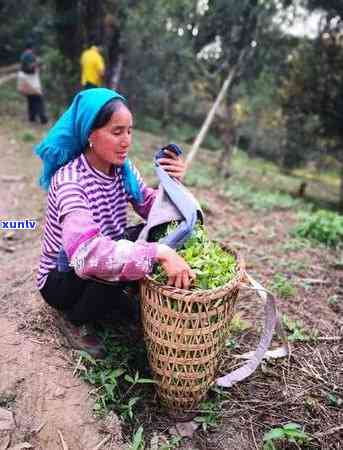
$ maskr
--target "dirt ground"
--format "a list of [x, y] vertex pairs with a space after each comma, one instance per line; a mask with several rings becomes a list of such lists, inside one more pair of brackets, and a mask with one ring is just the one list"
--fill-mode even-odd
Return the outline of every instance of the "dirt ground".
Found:
[[104, 434], [104, 424], [95, 418], [92, 414], [93, 403], [89, 395], [89, 387], [73, 374], [75, 362], [54, 326], [53, 316], [47, 307], [43, 305], [35, 286], [35, 273], [40, 251], [40, 238], [44, 205], [44, 196], [37, 187], [36, 178], [38, 162], [29, 152], [25, 153], [29, 146], [22, 146], [12, 138], [0, 136], [0, 147], [3, 155], [0, 178], [0, 218], [35, 218], [38, 223], [38, 230], [18, 232], [0, 230], [0, 278], [1, 288], [0, 311], [0, 408], [7, 409], [13, 413], [14, 421], [6, 427], [0, 418], [0, 449], [30, 447], [14, 447], [25, 442], [38, 450], [54, 450], [67, 447], [71, 450], [82, 450], [95, 449], [105, 438], [106, 442], [101, 448], [121, 449], [121, 433], [119, 424], [114, 423], [110, 431]]
[[[340, 403], [332, 404], [332, 396], [343, 400], [343, 350], [342, 346], [343, 264], [340, 253], [319, 247], [292, 247], [289, 232], [295, 222], [295, 211], [274, 210], [270, 213], [258, 213], [231, 201], [217, 190], [193, 189], [197, 196], [208, 203], [207, 223], [213, 235], [227, 241], [240, 250], [252, 275], [269, 287], [275, 273], [281, 272], [293, 282], [298, 292], [293, 298], [280, 301], [280, 310], [291, 319], [301, 320], [306, 330], [315, 330], [318, 336], [316, 342], [294, 342], [292, 357], [288, 360], [264, 363], [249, 380], [232, 388], [227, 401], [222, 406], [221, 425], [209, 433], [197, 432], [186, 448], [201, 449], [248, 450], [261, 448], [263, 433], [272, 426], [289, 422], [300, 422], [313, 437], [311, 449], [343, 449], [343, 409]], [[0, 218], [34, 218], [39, 223], [35, 231], [0, 232], [0, 450], [7, 449], [32, 448], [38, 450], [58, 450], [124, 449], [124, 445], [119, 420], [113, 415], [109, 424], [95, 418], [92, 413], [93, 401], [89, 394], [91, 387], [77, 377], [74, 372], [76, 360], [66, 347], [54, 324], [54, 315], [42, 302], [35, 288], [35, 273], [39, 256], [45, 197], [36, 184], [39, 162], [32, 155], [31, 145], [24, 144], [0, 127], [1, 166], [0, 173]], [[252, 326], [238, 337], [239, 353], [253, 349], [257, 342], [263, 306], [252, 297], [239, 302], [238, 311]], [[163, 429], [165, 425], [162, 417], [150, 425], [150, 431]], [[240, 360], [231, 358], [223, 363], [223, 370], [235, 367]], [[337, 300], [334, 306], [327, 301], [334, 296]]]

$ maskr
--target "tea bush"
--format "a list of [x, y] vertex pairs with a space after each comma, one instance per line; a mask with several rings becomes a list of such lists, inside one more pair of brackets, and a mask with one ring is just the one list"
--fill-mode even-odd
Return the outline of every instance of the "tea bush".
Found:
[[263, 440], [264, 441], [263, 450], [276, 450], [281, 447], [277, 447], [274, 444], [275, 441], [290, 444], [295, 444], [295, 448], [302, 448], [307, 447], [312, 439], [310, 435], [303, 431], [302, 427], [296, 423], [287, 423], [285, 425], [273, 428], [264, 435]]
[[247, 184], [239, 183], [241, 184], [228, 184], [225, 190], [225, 194], [234, 200], [238, 200], [250, 206], [255, 210], [289, 209], [299, 206], [301, 200], [294, 198], [287, 194], [276, 192], [272, 193], [267, 191], [260, 190], [256, 190], [256, 188]]
[[300, 214], [300, 222], [294, 232], [300, 237], [310, 239], [322, 243], [326, 245], [335, 247], [343, 243], [343, 216], [333, 212], [324, 210], [320, 210], [312, 214], [304, 213]]

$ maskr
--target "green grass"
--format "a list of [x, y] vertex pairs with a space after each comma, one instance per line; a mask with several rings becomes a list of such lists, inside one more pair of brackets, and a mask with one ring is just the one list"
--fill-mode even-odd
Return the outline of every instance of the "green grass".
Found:
[[306, 270], [310, 265], [309, 261], [302, 261], [292, 260], [286, 259], [288, 260], [282, 260], [278, 263], [276, 263], [279, 267], [283, 269], [287, 269], [288, 272], [292, 273], [296, 273], [301, 272]]
[[184, 182], [186, 186], [204, 188], [210, 188], [214, 186], [218, 178], [215, 174], [214, 168], [208, 165], [200, 164], [199, 162], [195, 162], [191, 169], [187, 173]]
[[341, 244], [343, 244], [343, 216], [337, 214], [333, 212], [324, 210], [320, 210], [313, 213], [302, 213], [299, 217], [299, 222], [295, 230], [295, 234], [300, 237], [310, 239], [325, 245], [336, 247]]
[[103, 415], [113, 409], [124, 421], [134, 423], [135, 419], [136, 410], [143, 405], [145, 400], [153, 395], [153, 391], [151, 385], [155, 382], [151, 379], [145, 346], [142, 342], [138, 345], [131, 342], [126, 330], [122, 335], [122, 339], [118, 338], [119, 327], [115, 334], [109, 327], [103, 330], [99, 330], [99, 334], [104, 340], [107, 356], [105, 360], [95, 360], [91, 356], [84, 352], [79, 352], [80, 355], [76, 371], [82, 378], [93, 386], [91, 392], [95, 399], [95, 413]]
[[310, 248], [312, 243], [305, 239], [298, 237], [291, 237], [290, 239], [285, 242], [281, 243], [280, 246], [281, 251], [288, 253], [295, 251], [298, 251]]
[[256, 190], [256, 187], [243, 182], [238, 183], [227, 183], [224, 191], [226, 196], [236, 201], [242, 202], [249, 206], [251, 206], [253, 210], [260, 211], [258, 210], [268, 211], [275, 209], [284, 210], [298, 208], [303, 203], [298, 199], [296, 199], [287, 194], [276, 192], [272, 192], [264, 190]]
[[340, 178], [338, 171], [330, 170], [314, 174], [312, 169], [305, 167], [289, 173], [283, 173], [277, 165], [272, 162], [261, 159], [263, 158], [250, 157], [242, 151], [238, 151], [235, 155], [233, 161], [234, 176], [232, 177], [235, 182], [247, 181], [258, 190], [266, 190], [270, 192], [278, 191], [292, 196], [296, 196], [301, 182], [305, 179], [308, 185], [306, 191], [306, 195], [304, 201], [315, 204], [319, 207], [324, 207], [337, 208], [339, 196], [339, 190]]
[[319, 335], [318, 331], [314, 329], [310, 330], [305, 329], [304, 324], [299, 320], [294, 320], [290, 319], [287, 315], [282, 315], [282, 322], [285, 328], [288, 333], [287, 339], [291, 342], [304, 342], [315, 341]]
[[340, 184], [340, 179], [336, 171], [331, 169], [324, 171], [319, 172], [312, 169], [306, 168], [308, 169], [300, 168], [302, 169], [297, 169], [293, 171], [294, 174], [309, 181], [319, 181], [326, 184], [333, 186], [334, 188], [338, 188]]
[[296, 289], [291, 281], [286, 277], [282, 274], [278, 273], [274, 275], [274, 276], [272, 284], [271, 289], [274, 292], [280, 297], [286, 299], [287, 299], [291, 298], [295, 296], [297, 292]]
[[26, 98], [17, 92], [16, 85], [16, 80], [12, 80], [0, 86], [0, 116], [16, 116], [19, 114], [24, 114], [26, 111]]
[[31, 143], [36, 141], [36, 136], [30, 131], [24, 131], [21, 136], [21, 140], [24, 142]]
[[[293, 448], [292, 443], [295, 444], [295, 448], [307, 448], [309, 444], [312, 439], [312, 437], [302, 429], [302, 426], [296, 423], [287, 423], [287, 424], [277, 427], [272, 428], [271, 430], [264, 434], [263, 439], [264, 444], [263, 446], [263, 450], [276, 450], [280, 448], [286, 448], [285, 446], [279, 447], [278, 445], [274, 445], [275, 442], [282, 442], [286, 444], [288, 448]], [[292, 447], [288, 447], [291, 445]]]
[[140, 426], [134, 434], [132, 439], [132, 443], [129, 446], [128, 450], [144, 450], [145, 446], [144, 439], [144, 430], [142, 426]]

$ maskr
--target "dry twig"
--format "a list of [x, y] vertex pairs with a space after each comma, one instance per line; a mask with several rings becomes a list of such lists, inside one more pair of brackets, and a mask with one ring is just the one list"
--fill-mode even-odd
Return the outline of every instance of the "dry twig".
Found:
[[343, 430], [343, 424], [338, 426], [337, 426], [323, 432], [317, 433], [316, 432], [313, 436], [318, 439], [319, 438], [333, 434], [339, 431]]
[[82, 355], [80, 355], [80, 356], [73, 372], [73, 377], [75, 376], [78, 371], [79, 370], [82, 359]]
[[257, 444], [254, 432], [252, 423], [250, 421], [250, 425], [253, 439], [256, 450], [259, 450], [259, 448]]
[[64, 450], [69, 450], [69, 449], [66, 443], [60, 430], [57, 430], [58, 433], [60, 438], [63, 449]]
[[105, 444], [110, 440], [111, 436], [109, 435], [107, 436], [98, 444], [97, 445], [93, 450], [98, 450]]

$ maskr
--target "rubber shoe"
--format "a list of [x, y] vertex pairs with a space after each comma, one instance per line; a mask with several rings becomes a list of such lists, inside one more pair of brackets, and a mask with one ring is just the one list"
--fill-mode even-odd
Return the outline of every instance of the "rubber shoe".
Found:
[[105, 350], [102, 344], [100, 339], [96, 336], [93, 329], [89, 324], [85, 324], [78, 326], [74, 324], [61, 315], [60, 315], [58, 323], [60, 329], [63, 334], [72, 348], [78, 350], [82, 350], [88, 353], [96, 359], [103, 359], [106, 355]]

